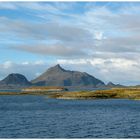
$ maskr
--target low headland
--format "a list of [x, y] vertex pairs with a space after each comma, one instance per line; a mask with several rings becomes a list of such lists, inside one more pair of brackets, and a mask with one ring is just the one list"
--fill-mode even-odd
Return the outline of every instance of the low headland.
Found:
[[15, 92], [0, 92], [0, 95], [46, 95], [50, 98], [61, 99], [131, 99], [140, 100], [140, 88], [116, 88], [101, 90], [82, 91], [69, 91], [65, 88], [61, 87], [31, 87], [27, 88], [23, 88], [21, 91]]
[[19, 91], [19, 88], [16, 92], [16, 90], [2, 90], [0, 91], [0, 95], [24, 95], [22, 94], [31, 95], [47, 95], [51, 94], [55, 93], [54, 94], [62, 92], [61, 93], [63, 93], [65, 91], [67, 91], [67, 89], [62, 87], [46, 86], [41, 86], [43, 87], [36, 86], [32, 86], [34, 87], [29, 87], [20, 89]]
[[140, 88], [113, 88], [108, 90], [104, 90], [88, 91], [76, 91], [70, 92], [58, 93], [51, 95], [49, 95], [50, 98], [65, 99], [135, 99], [139, 100], [140, 98]]

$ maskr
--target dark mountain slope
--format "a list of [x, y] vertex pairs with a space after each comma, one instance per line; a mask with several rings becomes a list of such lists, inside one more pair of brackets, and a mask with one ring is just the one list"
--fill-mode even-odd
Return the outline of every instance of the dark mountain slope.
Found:
[[14, 73], [10, 74], [7, 76], [7, 77], [0, 81], [0, 85], [10, 85], [23, 86], [28, 86], [32, 84], [27, 80], [25, 76], [20, 74]]
[[55, 66], [50, 68], [45, 72], [41, 75], [35, 79], [33, 80], [32, 81], [33, 84], [40, 85], [45, 86], [43, 85], [50, 86], [89, 86], [96, 87], [100, 85], [105, 85], [103, 84], [105, 83], [100, 80], [84, 72], [72, 71], [67, 70], [63, 69], [59, 64]]

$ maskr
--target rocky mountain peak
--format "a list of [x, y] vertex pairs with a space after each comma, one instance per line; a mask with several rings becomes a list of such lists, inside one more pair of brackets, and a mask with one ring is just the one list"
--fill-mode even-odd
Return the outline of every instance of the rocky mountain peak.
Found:
[[64, 69], [59, 65], [61, 64], [58, 64], [52, 67], [50, 68], [55, 69]]
[[49, 71], [53, 72], [57, 72], [64, 71], [62, 72], [66, 71], [58, 64], [54, 66], [49, 68], [47, 71], [47, 72], [51, 72]]

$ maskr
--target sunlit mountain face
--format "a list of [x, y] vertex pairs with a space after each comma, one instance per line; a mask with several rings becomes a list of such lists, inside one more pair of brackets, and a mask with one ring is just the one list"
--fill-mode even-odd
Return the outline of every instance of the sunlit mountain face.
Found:
[[140, 30], [140, 2], [0, 2], [0, 75], [0, 79], [2, 79], [11, 73], [20, 73], [26, 76], [30, 80], [38, 76], [48, 68], [53, 65], [60, 64], [66, 69], [84, 72], [86, 72], [102, 80], [106, 83], [110, 81], [117, 83], [128, 85], [136, 85], [140, 84], [139, 76], [140, 70]]

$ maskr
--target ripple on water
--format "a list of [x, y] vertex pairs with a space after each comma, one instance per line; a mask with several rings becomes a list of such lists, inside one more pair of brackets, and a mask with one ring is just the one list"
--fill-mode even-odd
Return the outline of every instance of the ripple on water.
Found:
[[136, 101], [126, 100], [63, 100], [47, 99], [42, 96], [34, 96], [30, 95], [18, 96], [0, 96], [0, 138], [140, 138], [140, 110], [139, 105], [140, 107], [140, 102]]

